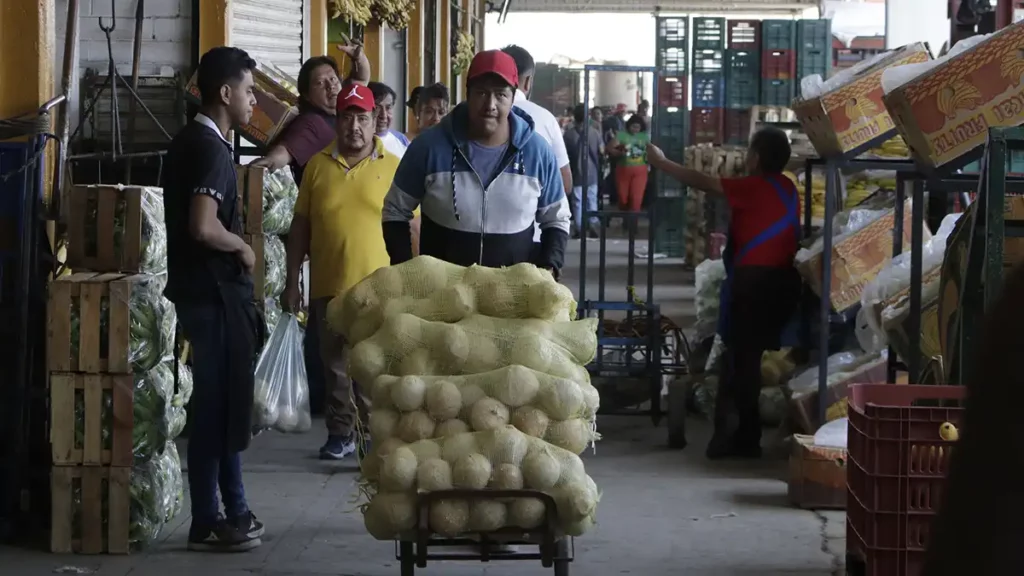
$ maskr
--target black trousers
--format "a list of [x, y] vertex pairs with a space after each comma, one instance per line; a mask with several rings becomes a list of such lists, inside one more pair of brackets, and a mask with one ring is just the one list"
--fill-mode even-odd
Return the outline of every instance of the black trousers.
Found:
[[780, 334], [796, 307], [800, 292], [800, 280], [795, 269], [748, 266], [734, 268], [732, 276], [732, 295], [723, 363], [715, 406], [715, 436], [734, 438], [740, 444], [760, 444], [761, 424], [759, 406], [761, 387], [761, 360], [765, 350], [778, 350]]

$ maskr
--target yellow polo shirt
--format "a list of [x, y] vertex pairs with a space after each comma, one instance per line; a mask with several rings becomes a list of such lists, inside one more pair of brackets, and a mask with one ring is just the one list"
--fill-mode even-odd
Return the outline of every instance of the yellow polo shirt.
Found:
[[310, 223], [309, 299], [333, 297], [353, 286], [378, 269], [391, 265], [385, 246], [382, 229], [382, 206], [399, 164], [399, 158], [385, 151], [382, 141], [374, 135], [374, 153], [351, 168], [342, 157], [337, 155], [334, 143], [314, 156], [305, 167], [295, 209], [295, 214], [308, 218]]

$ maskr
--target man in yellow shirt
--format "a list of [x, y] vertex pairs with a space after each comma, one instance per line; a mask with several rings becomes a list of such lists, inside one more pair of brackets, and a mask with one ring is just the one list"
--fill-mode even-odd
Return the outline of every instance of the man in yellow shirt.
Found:
[[340, 460], [356, 451], [356, 440], [354, 432], [357, 415], [365, 423], [369, 398], [347, 374], [347, 344], [328, 327], [325, 314], [330, 299], [351, 287], [379, 268], [390, 265], [384, 242], [381, 223], [383, 202], [399, 163], [398, 157], [386, 151], [381, 140], [375, 136], [374, 99], [370, 89], [353, 83], [344, 87], [337, 99], [336, 141], [313, 157], [305, 167], [287, 243], [287, 280], [281, 303], [285, 310], [294, 311], [300, 307], [298, 273], [307, 254], [309, 258], [310, 329], [318, 331], [321, 355], [325, 368], [327, 441], [320, 450], [321, 459]]

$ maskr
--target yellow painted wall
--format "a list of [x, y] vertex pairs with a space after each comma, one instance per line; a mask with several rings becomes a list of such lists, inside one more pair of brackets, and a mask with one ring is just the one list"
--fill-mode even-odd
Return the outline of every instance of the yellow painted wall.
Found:
[[309, 57], [328, 55], [327, 42], [327, 0], [309, 0], [310, 4], [309, 40]]
[[[414, 7], [406, 37], [406, 86], [411, 90], [424, 84], [425, 73], [424, 66], [424, 59], [425, 24], [426, 20], [423, 0], [418, 0]], [[406, 127], [412, 127], [415, 120], [411, 109], [406, 106]]]
[[439, 38], [438, 64], [439, 68], [439, 72], [438, 77], [439, 81], [449, 87], [455, 97], [455, 92], [451, 76], [451, 17], [450, 0], [438, 0], [439, 13], [438, 16], [438, 23], [440, 31]]
[[215, 47], [228, 45], [230, 41], [230, 18], [227, 4], [227, 0], [204, 0], [200, 3], [199, 26], [199, 33], [200, 55]]
[[[0, 0], [0, 77], [0, 120], [33, 112], [58, 94], [54, 80], [56, 59], [55, 28], [56, 17], [55, 0]], [[44, 183], [44, 198], [49, 203], [51, 175], [47, 173]], [[52, 158], [52, 147], [47, 157]], [[46, 166], [52, 166], [52, 161], [47, 161]]]

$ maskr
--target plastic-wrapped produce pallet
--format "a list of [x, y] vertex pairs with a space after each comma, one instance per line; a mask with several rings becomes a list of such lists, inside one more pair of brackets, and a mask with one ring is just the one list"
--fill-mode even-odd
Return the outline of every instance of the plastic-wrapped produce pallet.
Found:
[[47, 307], [47, 357], [52, 468], [51, 477], [51, 550], [57, 552], [126, 554], [155, 540], [165, 525], [181, 510], [183, 491], [180, 462], [173, 441], [185, 427], [185, 409], [192, 391], [191, 373], [174, 361], [175, 309], [162, 295], [166, 281], [166, 241], [161, 190], [126, 186], [77, 186], [69, 196], [68, 263], [75, 271], [50, 282]]
[[363, 487], [370, 499], [363, 510], [366, 528], [378, 540], [398, 539], [403, 576], [434, 559], [490, 559], [493, 552], [486, 544], [479, 555], [458, 555], [430, 552], [436, 548], [475, 541], [486, 543], [512, 541], [539, 546], [539, 553], [510, 555], [504, 558], [539, 559], [558, 574], [567, 574], [572, 536], [583, 534], [593, 524], [599, 493], [578, 455], [597, 438], [594, 423], [600, 399], [583, 366], [595, 357], [597, 343], [596, 320], [571, 321], [577, 307], [571, 293], [546, 273], [527, 263], [499, 270], [479, 267], [462, 268], [424, 256], [404, 264], [381, 269], [329, 304], [328, 321], [353, 344], [351, 367], [355, 380], [371, 383], [372, 408], [367, 425], [374, 447], [362, 461]]

